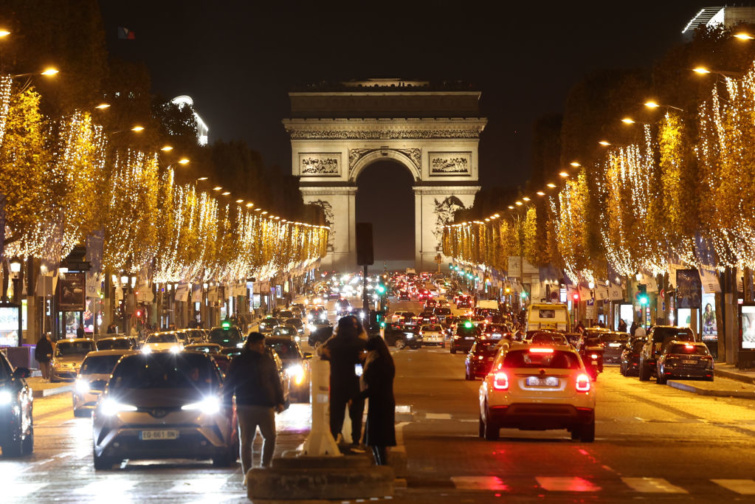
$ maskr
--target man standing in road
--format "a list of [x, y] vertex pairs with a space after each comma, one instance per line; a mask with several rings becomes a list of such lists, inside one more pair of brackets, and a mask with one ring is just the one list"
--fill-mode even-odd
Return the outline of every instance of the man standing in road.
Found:
[[359, 337], [360, 329], [359, 320], [352, 316], [346, 316], [339, 319], [336, 333], [318, 348], [323, 358], [330, 361], [330, 429], [334, 439], [338, 439], [342, 429], [345, 416], [345, 410], [348, 405], [352, 429], [352, 448], [360, 444], [362, 428], [362, 419], [364, 408], [364, 398], [360, 396], [360, 384], [356, 369], [362, 365], [366, 341]]
[[234, 393], [236, 398], [240, 445], [240, 453], [245, 485], [247, 480], [246, 475], [253, 465], [253, 444], [258, 426], [263, 439], [260, 467], [265, 468], [270, 467], [275, 448], [276, 437], [275, 414], [285, 410], [285, 401], [275, 362], [266, 353], [264, 335], [258, 332], [251, 332], [247, 338], [242, 353], [231, 361], [224, 387], [225, 403], [229, 406]]
[[637, 321], [637, 326], [633, 334], [636, 337], [645, 337], [646, 335], [646, 331], [643, 325], [638, 322]]
[[39, 364], [43, 379], [49, 380], [50, 376], [50, 362], [52, 357], [53, 349], [51, 342], [47, 337], [47, 333], [43, 332], [35, 347], [35, 358]]

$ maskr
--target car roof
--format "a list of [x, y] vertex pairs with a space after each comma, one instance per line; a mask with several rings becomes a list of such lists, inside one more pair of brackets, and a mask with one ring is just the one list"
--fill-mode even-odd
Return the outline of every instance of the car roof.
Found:
[[105, 356], [120, 355], [124, 355], [134, 353], [138, 353], [138, 351], [129, 349], [114, 349], [112, 350], [101, 350], [89, 352], [87, 355], [87, 358], [92, 357]]
[[65, 343], [75, 343], [86, 342], [90, 342], [94, 343], [95, 341], [94, 339], [90, 338], [75, 338], [71, 339], [62, 339], [55, 342], [56, 344]]

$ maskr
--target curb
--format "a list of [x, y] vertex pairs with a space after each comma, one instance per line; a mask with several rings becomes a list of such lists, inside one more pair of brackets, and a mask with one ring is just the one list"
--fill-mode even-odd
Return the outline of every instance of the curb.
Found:
[[670, 387], [704, 396], [727, 397], [731, 397], [747, 399], [755, 399], [755, 391], [743, 391], [733, 390], [729, 391], [725, 390], [714, 390], [702, 388], [688, 383], [683, 383], [678, 381], [670, 380], [666, 382]]
[[755, 384], [755, 378], [738, 373], [725, 370], [714, 369], [714, 375], [750, 384]]
[[33, 389], [33, 398], [43, 398], [65, 393], [72, 392], [74, 387], [71, 385], [64, 385], [59, 387], [44, 389]]

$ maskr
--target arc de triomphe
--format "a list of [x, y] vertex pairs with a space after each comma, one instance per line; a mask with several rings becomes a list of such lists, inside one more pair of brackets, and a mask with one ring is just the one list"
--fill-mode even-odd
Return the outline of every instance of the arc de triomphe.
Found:
[[356, 265], [355, 215], [356, 183], [359, 174], [372, 163], [383, 160], [394, 160], [408, 169], [414, 179], [415, 209], [415, 261], [418, 271], [435, 270], [435, 258], [441, 251], [442, 226], [452, 218], [455, 210], [472, 206], [478, 187], [478, 152], [479, 136], [488, 121], [479, 115], [480, 92], [449, 87], [434, 88], [426, 82], [389, 79], [375, 79], [366, 81], [342, 83], [336, 86], [314, 88], [290, 93], [291, 117], [282, 121], [291, 138], [293, 175], [299, 177], [304, 203], [322, 205], [331, 231], [328, 256], [321, 261], [324, 269], [354, 270]]

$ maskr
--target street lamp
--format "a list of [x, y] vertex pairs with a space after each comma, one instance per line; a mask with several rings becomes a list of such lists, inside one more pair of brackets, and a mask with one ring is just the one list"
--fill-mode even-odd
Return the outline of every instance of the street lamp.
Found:
[[711, 70], [706, 67], [702, 66], [697, 66], [691, 70], [699, 75], [703, 75], [712, 74], [723, 76], [729, 78], [738, 78], [743, 76], [743, 73], [739, 72], [726, 71], [720, 70]]
[[651, 109], [656, 109], [661, 107], [665, 107], [667, 109], [673, 109], [681, 112], [685, 111], [683, 109], [675, 106], [664, 104], [660, 104], [657, 102], [653, 100], [649, 100], [643, 104], [645, 107]]

